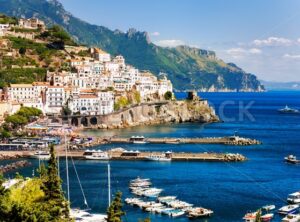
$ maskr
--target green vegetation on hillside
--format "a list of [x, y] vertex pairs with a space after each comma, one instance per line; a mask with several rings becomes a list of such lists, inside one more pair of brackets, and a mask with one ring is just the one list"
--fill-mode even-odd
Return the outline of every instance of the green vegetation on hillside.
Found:
[[24, 126], [25, 125], [33, 119], [42, 115], [42, 111], [36, 108], [32, 107], [21, 107], [19, 111], [16, 113], [6, 117], [5, 120], [5, 126], [6, 128], [14, 130]]

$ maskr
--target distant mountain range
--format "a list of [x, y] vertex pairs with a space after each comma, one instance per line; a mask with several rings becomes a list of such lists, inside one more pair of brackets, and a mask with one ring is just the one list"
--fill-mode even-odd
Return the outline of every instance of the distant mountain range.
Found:
[[263, 83], [267, 90], [300, 90], [300, 82], [279, 82], [265, 81], [261, 80], [262, 84]]
[[166, 72], [173, 83], [175, 89], [180, 90], [185, 90], [192, 89], [210, 91], [260, 91], [264, 89], [263, 85], [257, 79], [255, 75], [247, 73], [233, 63], [227, 63], [216, 57], [215, 52], [186, 46], [179, 46], [175, 48], [165, 48], [157, 46], [151, 42], [147, 32], [140, 32], [133, 29], [128, 30], [126, 33], [118, 30], [113, 31], [105, 27], [90, 24], [74, 16], [63, 8], [62, 4], [56, 0], [0, 0], [0, 12], [11, 16], [22, 17], [36, 17], [45, 21], [47, 25], [57, 24], [63, 27], [80, 43], [92, 46], [97, 46], [105, 50], [113, 55], [122, 54], [125, 58], [127, 62], [142, 70], [148, 70], [157, 75], [161, 72]]

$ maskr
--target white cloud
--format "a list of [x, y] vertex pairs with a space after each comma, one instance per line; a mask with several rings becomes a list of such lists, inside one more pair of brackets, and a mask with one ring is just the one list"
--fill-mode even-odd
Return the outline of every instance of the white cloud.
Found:
[[253, 44], [256, 46], [289, 46], [293, 44], [293, 41], [289, 39], [280, 37], [270, 37], [266, 39], [257, 39], [253, 41]]
[[227, 53], [228, 54], [234, 58], [241, 58], [248, 55], [254, 55], [261, 54], [262, 52], [262, 50], [257, 48], [252, 48], [248, 49], [244, 48], [231, 48], [226, 51]]
[[251, 48], [250, 50], [249, 48], [249, 53], [252, 54], [261, 54], [262, 52], [262, 50], [257, 48]]
[[153, 36], [160, 36], [160, 33], [158, 32], [154, 32], [149, 35]]
[[296, 60], [300, 59], [300, 54], [287, 54], [289, 53], [285, 54], [284, 53], [283, 58], [289, 59], [293, 59]]
[[172, 39], [170, 40], [161, 40], [154, 42], [156, 45], [163, 47], [175, 47], [181, 45], [185, 45], [185, 42], [181, 40]]

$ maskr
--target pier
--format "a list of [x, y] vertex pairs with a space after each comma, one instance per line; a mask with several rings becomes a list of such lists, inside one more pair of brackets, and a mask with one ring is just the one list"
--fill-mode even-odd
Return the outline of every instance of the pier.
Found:
[[[257, 145], [261, 144], [261, 142], [257, 140], [253, 139], [240, 137], [236, 136], [230, 136], [228, 137], [218, 137], [196, 138], [145, 138], [144, 141], [145, 143], [156, 144], [213, 144], [234, 145], [239, 145], [243, 146], [252, 145]], [[95, 138], [91, 143], [80, 146], [80, 148], [83, 148], [95, 146], [108, 143], [112, 144], [125, 143], [133, 143], [131, 139], [132, 138], [125, 138], [112, 137], [108, 138]]]
[[[240, 162], [248, 160], [246, 157], [240, 154], [233, 154], [215, 153], [201, 152], [197, 153], [185, 152], [172, 152], [172, 161], [185, 161], [220, 162]], [[110, 150], [106, 152], [108, 152], [110, 157], [112, 161], [116, 160], [133, 161], [146, 161], [148, 156], [153, 155], [164, 155], [166, 152], [151, 152], [147, 151], [143, 152], [140, 152], [136, 155], [129, 156], [121, 155], [124, 153], [121, 151]], [[17, 158], [30, 158], [34, 151], [1, 151], [4, 152], [3, 157], [10, 158], [10, 159]], [[67, 156], [77, 159], [85, 159], [84, 155], [84, 151], [69, 151]], [[61, 157], [65, 157], [65, 151], [59, 148], [56, 152], [57, 156]]]

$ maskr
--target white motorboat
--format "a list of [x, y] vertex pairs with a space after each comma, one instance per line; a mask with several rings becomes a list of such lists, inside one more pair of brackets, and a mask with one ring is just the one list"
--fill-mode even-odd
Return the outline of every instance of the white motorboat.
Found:
[[50, 151], [39, 151], [35, 152], [32, 156], [31, 154], [31, 158], [33, 158], [43, 160], [49, 160], [51, 156], [49, 152]]
[[299, 222], [300, 220], [300, 214], [289, 214], [281, 220], [283, 221], [281, 222]]
[[299, 161], [296, 156], [292, 155], [290, 155], [284, 158], [286, 162], [294, 164], [300, 163], [300, 159]]
[[291, 108], [286, 105], [283, 109], [281, 109], [277, 110], [281, 113], [297, 114], [299, 113], [299, 110]]
[[299, 209], [299, 205], [297, 204], [292, 204], [294, 205], [289, 205], [281, 207], [278, 211], [279, 214], [287, 215], [288, 214], [294, 213]]
[[106, 215], [102, 214], [92, 214], [85, 210], [75, 209], [71, 209], [70, 214], [70, 216], [72, 219], [73, 217], [76, 222], [105, 222], [106, 220]]
[[295, 204], [300, 204], [300, 192], [294, 192], [296, 193], [289, 194], [287, 200], [288, 203]]
[[261, 208], [266, 211], [271, 211], [275, 209], [277, 207], [274, 205], [266, 205]]
[[104, 152], [100, 150], [86, 150], [83, 155], [86, 158], [84, 159], [91, 160], [109, 160], [110, 158], [108, 153], [106, 152]]

